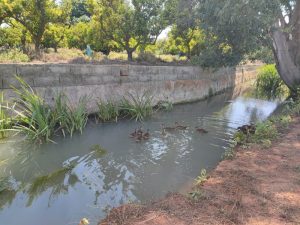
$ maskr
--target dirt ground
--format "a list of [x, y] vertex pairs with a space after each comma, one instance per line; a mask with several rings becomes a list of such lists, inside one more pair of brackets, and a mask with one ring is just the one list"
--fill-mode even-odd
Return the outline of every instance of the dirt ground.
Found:
[[236, 156], [234, 160], [227, 160], [220, 163], [215, 170], [211, 172], [208, 180], [200, 187], [194, 187], [191, 192], [199, 189], [198, 193], [199, 199], [193, 200], [186, 195], [182, 195], [177, 193], [170, 194], [163, 199], [146, 206], [132, 205], [125, 205], [112, 210], [105, 220], [99, 224], [104, 225], [122, 224], [139, 225], [230, 225], [234, 224], [261, 225], [300, 225], [300, 118], [295, 118], [293, 124], [287, 132], [268, 149], [262, 149], [258, 146], [253, 146], [247, 149], [238, 148]]

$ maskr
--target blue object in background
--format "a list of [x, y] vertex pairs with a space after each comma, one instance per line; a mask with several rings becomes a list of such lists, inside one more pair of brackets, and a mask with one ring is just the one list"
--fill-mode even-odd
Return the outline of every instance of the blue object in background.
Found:
[[85, 54], [90, 57], [92, 57], [93, 52], [90, 46], [91, 45], [87, 45], [87, 47], [85, 51]]

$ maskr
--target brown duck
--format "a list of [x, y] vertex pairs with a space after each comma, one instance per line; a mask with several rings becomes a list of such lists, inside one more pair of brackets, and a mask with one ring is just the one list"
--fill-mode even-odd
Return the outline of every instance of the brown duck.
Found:
[[204, 134], [209, 132], [208, 131], [202, 128], [196, 127], [195, 128], [198, 133]]

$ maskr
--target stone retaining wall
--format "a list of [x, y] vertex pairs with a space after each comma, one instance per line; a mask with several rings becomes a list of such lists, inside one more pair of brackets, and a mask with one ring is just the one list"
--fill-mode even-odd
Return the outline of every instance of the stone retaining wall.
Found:
[[88, 108], [90, 113], [97, 111], [97, 101], [100, 99], [104, 100], [111, 99], [117, 101], [129, 93], [135, 94], [134, 95], [148, 91], [154, 95], [154, 104], [161, 100], [167, 100], [176, 103], [199, 100], [213, 94], [242, 83], [255, 79], [257, 74], [257, 70], [261, 65], [257, 64], [241, 66], [236, 68], [223, 68], [215, 71], [189, 66], [153, 66], [131, 65], [109, 65], [53, 64], [0, 64], [0, 90], [4, 90], [7, 97], [10, 98], [14, 96], [11, 86], [19, 87], [14, 75], [19, 75], [45, 99], [48, 104], [52, 105], [55, 97], [58, 93], [63, 92], [69, 97], [71, 104], [76, 104], [82, 95], [90, 97]]

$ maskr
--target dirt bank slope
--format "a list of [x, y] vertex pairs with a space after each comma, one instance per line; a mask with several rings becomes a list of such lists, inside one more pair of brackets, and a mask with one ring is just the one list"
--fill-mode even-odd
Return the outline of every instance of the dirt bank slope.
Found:
[[236, 158], [231, 161], [222, 161], [210, 175], [210, 179], [201, 188], [201, 192], [200, 199], [196, 201], [179, 194], [171, 194], [164, 199], [145, 207], [133, 205], [126, 205], [113, 210], [101, 225], [119, 224], [142, 225], [199, 225], [220, 224], [277, 225], [300, 224], [300, 119], [297, 117], [287, 133], [274, 143], [270, 149], [260, 149], [256, 146], [249, 149], [239, 149]]

